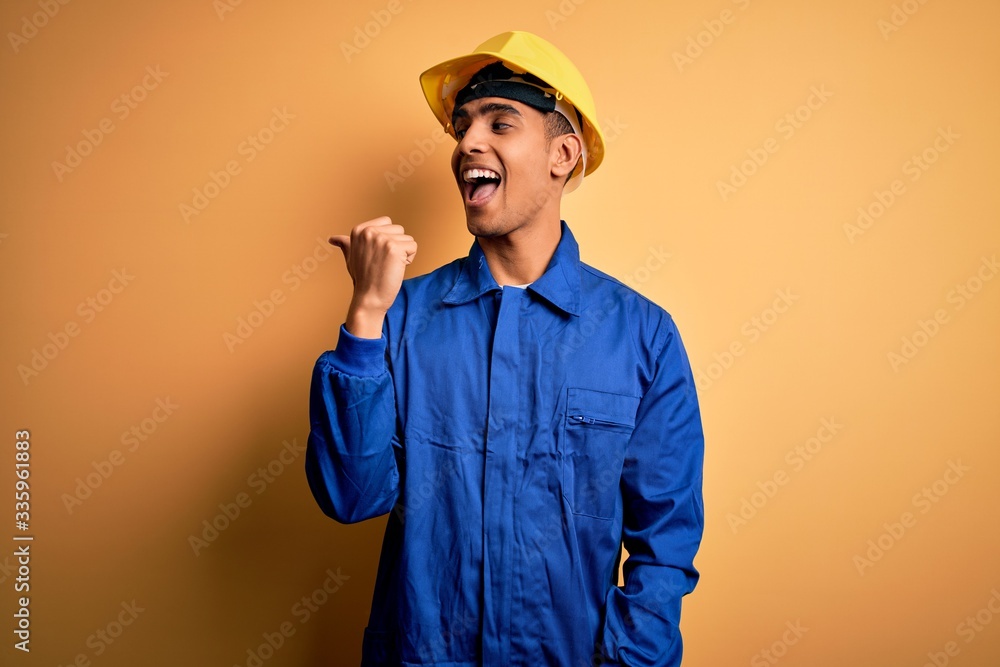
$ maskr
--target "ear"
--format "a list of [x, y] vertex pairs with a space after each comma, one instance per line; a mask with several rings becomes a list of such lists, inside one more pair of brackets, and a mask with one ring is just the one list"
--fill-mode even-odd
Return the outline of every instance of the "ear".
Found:
[[568, 133], [552, 139], [550, 154], [550, 169], [554, 178], [563, 181], [573, 170], [577, 165], [583, 149], [581, 138], [576, 133]]

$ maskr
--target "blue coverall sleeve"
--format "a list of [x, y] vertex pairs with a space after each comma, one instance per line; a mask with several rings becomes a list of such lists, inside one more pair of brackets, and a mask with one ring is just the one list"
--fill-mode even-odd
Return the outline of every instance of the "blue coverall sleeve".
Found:
[[655, 375], [637, 410], [636, 425], [627, 449], [621, 481], [623, 500], [623, 543], [629, 555], [623, 566], [624, 587], [611, 586], [607, 596], [602, 650], [610, 663], [630, 667], [675, 667], [681, 664], [682, 642], [679, 627], [682, 596], [694, 590], [699, 575], [692, 562], [702, 539], [704, 517], [702, 490], [704, 439], [695, 385], [687, 356], [673, 321], [668, 319], [656, 363]]
[[398, 496], [399, 480], [396, 453], [400, 443], [396, 435], [396, 416], [393, 383], [386, 359], [386, 333], [379, 340], [352, 336], [342, 324], [336, 350], [324, 352], [315, 363], [310, 390], [310, 428], [306, 456], [306, 473], [311, 491], [324, 513], [342, 523], [353, 523], [384, 514], [391, 510]]

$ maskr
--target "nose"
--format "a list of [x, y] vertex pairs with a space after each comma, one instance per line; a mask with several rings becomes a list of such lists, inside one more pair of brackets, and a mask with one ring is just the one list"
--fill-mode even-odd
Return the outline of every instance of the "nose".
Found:
[[487, 148], [486, 138], [488, 137], [488, 128], [485, 122], [477, 119], [470, 123], [466, 129], [464, 134], [458, 142], [457, 149], [459, 153], [466, 155], [485, 152]]

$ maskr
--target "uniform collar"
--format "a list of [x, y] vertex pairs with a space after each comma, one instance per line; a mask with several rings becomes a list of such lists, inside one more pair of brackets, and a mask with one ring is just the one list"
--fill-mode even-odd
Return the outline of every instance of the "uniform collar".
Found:
[[[566, 222], [561, 220], [561, 234], [559, 242], [545, 272], [527, 288], [564, 312], [574, 315], [580, 314], [580, 274], [578, 245]], [[491, 291], [500, 289], [490, 271], [484, 254], [476, 238], [473, 243], [468, 256], [465, 260], [452, 288], [443, 299], [443, 303], [454, 304], [467, 303]]]

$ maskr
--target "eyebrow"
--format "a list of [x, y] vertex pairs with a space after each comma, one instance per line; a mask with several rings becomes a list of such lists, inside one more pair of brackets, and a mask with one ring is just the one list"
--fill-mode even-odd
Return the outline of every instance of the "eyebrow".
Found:
[[[480, 116], [486, 115], [492, 113], [507, 113], [521, 117], [521, 115], [517, 108], [511, 105], [503, 103], [492, 102], [484, 104], [478, 108], [476, 114]], [[470, 115], [464, 106], [454, 112], [454, 118], [468, 118]]]

